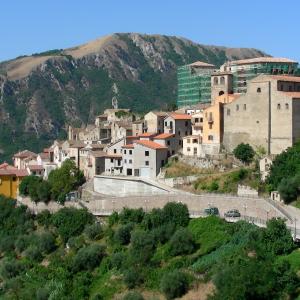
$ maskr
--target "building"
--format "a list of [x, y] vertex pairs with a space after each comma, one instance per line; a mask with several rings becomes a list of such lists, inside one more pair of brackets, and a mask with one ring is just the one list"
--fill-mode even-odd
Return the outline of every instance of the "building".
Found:
[[278, 154], [294, 144], [300, 137], [300, 77], [281, 75], [260, 75], [249, 82], [246, 93], [241, 95], [235, 100], [228, 104], [224, 105], [224, 134], [223, 143], [226, 149], [231, 152], [239, 144], [243, 142], [251, 144], [254, 148], [259, 147], [264, 148], [267, 154]]
[[203, 110], [190, 115], [193, 118], [191, 119], [192, 127], [192, 135], [198, 135], [202, 136], [203, 132], [203, 123], [204, 117]]
[[167, 152], [168, 158], [176, 153], [177, 145], [176, 139], [174, 138], [174, 134], [170, 133], [164, 133], [157, 135], [152, 138], [153, 142], [157, 143], [163, 146], [168, 148], [168, 154]]
[[169, 115], [165, 112], [161, 112], [151, 111], [145, 115], [144, 118], [144, 132], [156, 133], [159, 134], [164, 132], [164, 120], [167, 115]]
[[202, 146], [201, 148], [202, 142], [202, 137], [199, 135], [190, 135], [192, 136], [187, 136], [183, 138], [183, 147], [182, 154], [186, 156], [199, 156], [202, 150]]
[[273, 160], [271, 156], [265, 155], [267, 156], [262, 157], [259, 161], [259, 167], [261, 178], [262, 181], [264, 182], [268, 176], [270, 171], [270, 170]]
[[198, 103], [206, 103], [210, 102], [211, 96], [211, 75], [216, 68], [214, 65], [203, 62], [198, 61], [191, 64], [179, 67], [177, 71], [178, 89], [177, 106], [182, 107], [194, 105]]
[[6, 163], [4, 163], [0, 165], [0, 194], [5, 196], [8, 197], [16, 199], [18, 191], [19, 185], [24, 177], [29, 175], [25, 169], [17, 169], [17, 168]]
[[176, 146], [174, 150], [175, 150], [176, 153], [181, 147], [182, 149], [182, 138], [185, 136], [191, 135], [192, 133], [192, 128], [191, 121], [192, 117], [189, 115], [185, 114], [173, 113], [169, 113], [167, 117], [164, 120], [164, 133], [170, 133], [174, 135], [173, 139], [174, 138]]
[[18, 169], [25, 169], [27, 165], [30, 160], [34, 161], [36, 159], [37, 155], [37, 154], [28, 150], [24, 150], [17, 153], [13, 156], [13, 160], [14, 166], [15, 167]]
[[144, 120], [137, 120], [132, 123], [132, 134], [133, 136], [137, 136], [144, 133], [145, 131], [146, 133], [145, 127]]
[[178, 80], [178, 94], [177, 103], [178, 107], [182, 107], [194, 105], [198, 103], [204, 103], [212, 101], [218, 96], [225, 94], [242, 93], [246, 93], [248, 82], [261, 74], [268, 75], [299, 75], [298, 67], [298, 63], [292, 60], [284, 58], [264, 57], [258, 57], [260, 58], [243, 59], [241, 60], [229, 61], [224, 64], [218, 69], [211, 65], [205, 63], [199, 62], [190, 65], [179, 67], [177, 72]]

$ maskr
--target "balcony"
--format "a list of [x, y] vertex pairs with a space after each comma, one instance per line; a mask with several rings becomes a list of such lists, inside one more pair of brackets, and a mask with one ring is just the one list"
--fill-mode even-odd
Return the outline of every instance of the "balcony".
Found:
[[209, 118], [208, 121], [209, 124], [212, 124], [214, 122], [213, 118]]

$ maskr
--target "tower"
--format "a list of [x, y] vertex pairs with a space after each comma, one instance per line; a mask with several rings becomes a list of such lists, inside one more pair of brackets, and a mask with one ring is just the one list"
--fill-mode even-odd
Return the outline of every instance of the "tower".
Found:
[[232, 73], [228, 72], [218, 72], [220, 73], [215, 73], [211, 75], [211, 99], [212, 105], [217, 96], [220, 96], [224, 94], [232, 94], [233, 92], [233, 79], [232, 81], [233, 76]]

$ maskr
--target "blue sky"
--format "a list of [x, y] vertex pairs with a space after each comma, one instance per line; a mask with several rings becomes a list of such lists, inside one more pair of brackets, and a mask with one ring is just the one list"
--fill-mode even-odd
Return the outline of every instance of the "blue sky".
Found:
[[2, 0], [0, 8], [0, 26], [1, 30], [0, 55], [0, 62], [20, 55], [33, 53], [53, 49], [71, 47], [114, 32], [129, 32], [152, 33], [181, 36], [203, 44], [222, 45], [232, 47], [251, 47], [260, 49], [274, 56], [287, 57], [300, 61], [300, 47], [299, 22], [300, 0], [292, 0], [281, 1], [273, 0], [253, 0], [249, 1], [235, 0], [147, 0], [45, 0]]

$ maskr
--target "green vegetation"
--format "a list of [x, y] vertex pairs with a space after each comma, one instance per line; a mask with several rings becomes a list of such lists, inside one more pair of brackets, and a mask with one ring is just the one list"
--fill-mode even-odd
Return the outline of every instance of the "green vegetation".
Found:
[[253, 161], [253, 160], [255, 153], [252, 147], [248, 144], [240, 143], [233, 151], [235, 157], [240, 160], [244, 163], [248, 164]]
[[266, 182], [268, 185], [270, 191], [274, 190], [278, 190], [282, 198], [288, 203], [296, 199], [299, 194], [300, 174], [300, 155], [299, 157], [300, 149], [300, 143], [298, 142], [292, 147], [287, 149], [287, 150], [276, 156], [271, 166], [270, 173], [268, 177]]
[[214, 216], [189, 220], [186, 206], [179, 203], [169, 203], [162, 209], [155, 209], [146, 213], [141, 210], [125, 209], [119, 214], [115, 213], [100, 222], [84, 209], [64, 208], [52, 215], [46, 211], [36, 216], [27, 212], [26, 207], [17, 207], [14, 200], [0, 197], [0, 277], [1, 281], [0, 298], [12, 300], [19, 299], [94, 299], [112, 299], [116, 298], [134, 300], [148, 299], [148, 295], [165, 296], [167, 300], [180, 297], [199, 283], [209, 282], [217, 288], [209, 299], [293, 299], [299, 294], [300, 280], [296, 274], [300, 269], [299, 251], [295, 249], [291, 236], [281, 219], [269, 220], [266, 230], [244, 222], [230, 224]]
[[75, 161], [67, 160], [62, 164], [61, 168], [51, 171], [47, 181], [43, 180], [39, 177], [35, 176], [28, 176], [23, 179], [21, 183], [19, 188], [20, 194], [26, 196], [30, 196], [31, 200], [37, 202], [42, 201], [48, 203], [51, 199], [59, 202], [64, 203], [66, 195], [71, 191], [75, 190], [85, 182], [85, 179], [82, 171], [77, 168], [74, 162]]

